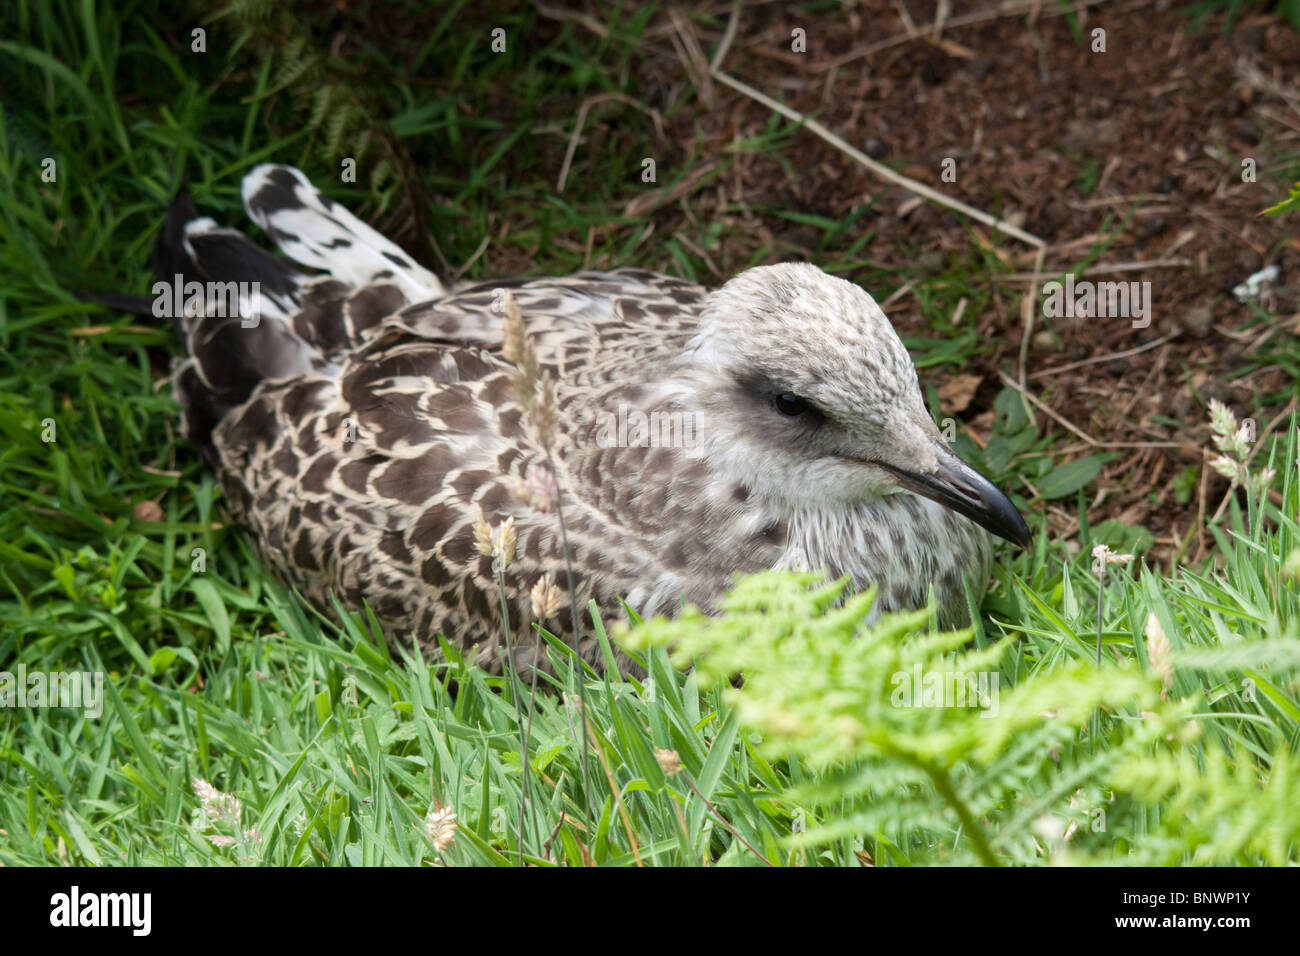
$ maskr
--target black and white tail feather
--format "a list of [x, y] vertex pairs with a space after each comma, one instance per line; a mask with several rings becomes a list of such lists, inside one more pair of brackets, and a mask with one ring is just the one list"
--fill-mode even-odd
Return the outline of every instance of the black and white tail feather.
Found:
[[[255, 168], [243, 179], [242, 196], [247, 213], [266, 232], [288, 259], [269, 254], [236, 230], [219, 226], [211, 217], [200, 217], [184, 191], [171, 206], [152, 261], [159, 281], [189, 283], [237, 283], [257, 291], [253, 296], [239, 293], [239, 315], [228, 315], [221, 295], [186, 301], [184, 312], [171, 316], [187, 355], [172, 374], [175, 392], [184, 409], [184, 433], [201, 446], [206, 446], [213, 428], [230, 409], [246, 401], [261, 381], [291, 378], [327, 369], [342, 350], [357, 343], [363, 331], [406, 304], [440, 298], [447, 291], [435, 275], [418, 264], [406, 252], [316, 189], [300, 170], [267, 163]], [[319, 272], [299, 271], [297, 264]]]
[[440, 297], [445, 291], [439, 280], [396, 245], [316, 189], [300, 170], [270, 164], [257, 167], [243, 179], [242, 197], [249, 216], [266, 231], [285, 255], [302, 265], [327, 272], [336, 279], [357, 286], [383, 280], [393, 282], [411, 301]]

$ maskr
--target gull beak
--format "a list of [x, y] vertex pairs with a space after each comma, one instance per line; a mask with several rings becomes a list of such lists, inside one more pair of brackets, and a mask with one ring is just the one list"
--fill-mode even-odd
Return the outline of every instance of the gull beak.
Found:
[[1026, 549], [1032, 545], [1032, 536], [1023, 518], [1007, 496], [994, 484], [951, 452], [946, 446], [935, 441], [934, 449], [938, 462], [937, 470], [929, 474], [904, 470], [883, 461], [873, 462], [893, 474], [900, 486], [914, 493], [935, 501], [970, 519], [995, 535]]

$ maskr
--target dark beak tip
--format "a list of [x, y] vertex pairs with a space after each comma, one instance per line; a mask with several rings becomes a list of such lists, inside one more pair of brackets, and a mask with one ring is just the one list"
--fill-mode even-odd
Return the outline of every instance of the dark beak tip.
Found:
[[1024, 551], [1031, 551], [1034, 543], [1034, 537], [1023, 517], [1006, 496], [999, 492], [1000, 501], [996, 502], [991, 510], [996, 517], [996, 521], [985, 524], [986, 529]]
[[1016, 544], [1022, 551], [1032, 551], [1034, 540], [1032, 533], [1022, 520], [1021, 526], [1018, 530], [1015, 538], [1011, 539], [1011, 543]]

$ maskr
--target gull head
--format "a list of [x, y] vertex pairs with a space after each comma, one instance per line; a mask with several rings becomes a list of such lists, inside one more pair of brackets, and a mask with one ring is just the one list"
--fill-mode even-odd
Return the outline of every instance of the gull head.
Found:
[[845, 508], [905, 491], [929, 498], [1008, 540], [1027, 547], [1031, 537], [1021, 515], [998, 488], [951, 452], [925, 407], [915, 368], [897, 333], [873, 298], [857, 285], [829, 275], [809, 264], [788, 263], [748, 269], [711, 294], [683, 357], [688, 393], [682, 400], [700, 413], [699, 451], [716, 473], [789, 510]]

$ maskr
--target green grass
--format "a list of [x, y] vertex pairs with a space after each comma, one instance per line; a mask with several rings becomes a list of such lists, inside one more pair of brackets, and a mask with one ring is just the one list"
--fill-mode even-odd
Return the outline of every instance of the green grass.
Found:
[[[633, 81], [649, 7], [604, 24], [604, 36], [526, 8], [485, 18], [470, 4], [413, 16], [419, 42], [395, 57], [365, 43], [347, 60], [329, 58], [327, 23], [315, 37], [294, 17], [244, 2], [216, 21], [137, 4], [19, 3], [0, 16], [0, 404], [0, 670], [104, 672], [107, 696], [101, 717], [60, 709], [0, 709], [0, 864], [26, 864], [488, 864], [619, 864], [857, 865], [866, 853], [880, 865], [976, 861], [1035, 863], [1073, 852], [1081, 862], [1296, 862], [1296, 810], [1269, 810], [1281, 786], [1269, 777], [1297, 748], [1297, 594], [1281, 569], [1298, 540], [1293, 429], [1272, 444], [1284, 504], [1231, 509], [1216, 529], [1217, 569], [1162, 578], [1147, 570], [1111, 572], [1101, 616], [1106, 668], [1088, 677], [1096, 633], [1096, 584], [1087, 567], [1094, 537], [1122, 550], [1133, 528], [1088, 529], [1081, 492], [1099, 459], [1065, 472], [1011, 391], [997, 398], [994, 436], [985, 450], [964, 438], [958, 448], [1035, 511], [1029, 484], [1060, 501], [1079, 500], [1083, 554], [1040, 538], [1033, 554], [1004, 558], [974, 636], [976, 649], [1010, 636], [995, 664], [1008, 697], [1081, 688], [1086, 706], [1043, 749], [1029, 727], [1010, 724], [1000, 750], [932, 749], [924, 780], [912, 755], [864, 750], [828, 762], [783, 737], [769, 708], [646, 649], [647, 680], [587, 675], [587, 726], [594, 746], [584, 767], [572, 675], [556, 647], [560, 685], [535, 694], [526, 776], [513, 689], [450, 655], [445, 663], [391, 654], [362, 613], [334, 626], [270, 579], [237, 529], [226, 527], [215, 483], [176, 432], [176, 406], [157, 382], [172, 351], [169, 330], [76, 301], [76, 290], [144, 292], [149, 249], [182, 167], [201, 210], [240, 226], [239, 176], [268, 158], [295, 164], [380, 228], [417, 224], [402, 240], [439, 271], [562, 273], [591, 265], [643, 264], [704, 281], [782, 256], [808, 257], [883, 294], [912, 280], [929, 328], [908, 342], [923, 367], [960, 366], [983, 345], [947, 324], [958, 300], [969, 299], [967, 318], [993, 306], [983, 272], [1006, 270], [983, 246], [933, 272], [888, 269], [870, 257], [869, 203], [842, 222], [773, 204], [757, 211], [776, 240], [727, 219], [727, 208], [648, 235], [646, 216], [623, 216], [627, 203], [680, 181], [705, 157], [726, 165], [759, 155], [787, 163], [800, 134], [775, 116], [762, 134], [709, 158], [695, 142], [660, 144], [645, 112], [616, 102], [594, 109], [563, 195], [553, 181], [581, 101], [604, 92], [638, 93]], [[924, 742], [938, 720], [957, 736], [990, 724], [972, 713], [882, 712], [868, 699], [848, 698], [845, 713]], [[1170, 773], [1118, 776], [1135, 754], [1245, 773], [1247, 780], [1170, 790]], [[1025, 823], [1086, 813], [1107, 790], [1120, 792], [1106, 828], [1065, 847]], [[1161, 620], [1178, 662], [1168, 700], [1159, 703], [1142, 638], [1148, 610]], [[455, 809], [461, 830], [439, 855], [422, 834], [422, 821], [437, 802]], [[238, 821], [201, 819], [196, 777], [243, 802]], [[1185, 797], [1252, 819], [1261, 837], [1235, 841]], [[669, 118], [701, 109], [690, 88], [663, 87], [647, 105]], [[481, 37], [498, 24], [513, 38], [507, 54], [492, 55]], [[1143, 736], [1138, 702], [1160, 713], [1162, 735]], [[683, 771], [666, 776], [654, 748], [676, 751]], [[359, 183], [339, 182], [339, 161], [359, 158]], [[659, 158], [659, 183], [640, 183], [640, 160]], [[208, 54], [190, 53], [190, 29], [208, 29]], [[697, 622], [692, 640], [707, 641], [724, 623]], [[743, 665], [756, 676], [774, 667], [757, 656]], [[56, 180], [41, 179], [45, 159], [55, 160]], [[156, 501], [162, 519], [137, 509]]]

